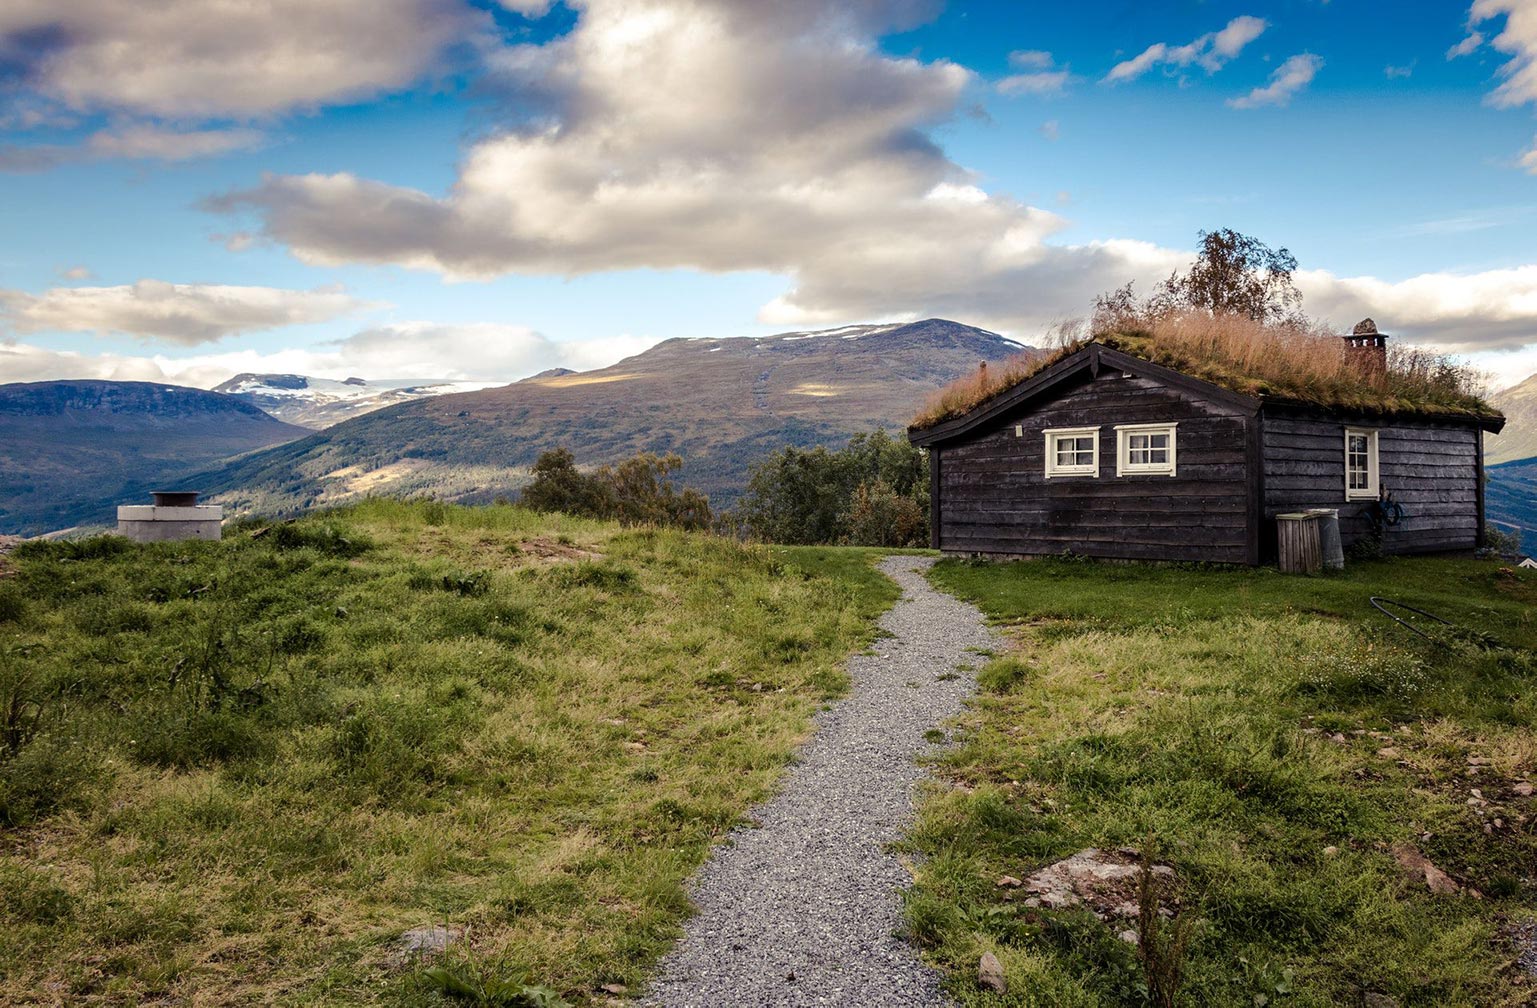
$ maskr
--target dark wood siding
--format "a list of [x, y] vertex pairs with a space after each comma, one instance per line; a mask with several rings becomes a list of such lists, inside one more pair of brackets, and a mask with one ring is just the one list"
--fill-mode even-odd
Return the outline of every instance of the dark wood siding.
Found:
[[[946, 552], [1021, 555], [1075, 554], [1111, 558], [1251, 562], [1246, 432], [1249, 418], [1233, 406], [1215, 404], [1147, 378], [1125, 376], [1117, 369], [1105, 369], [1095, 379], [1088, 376], [1053, 397], [1000, 418], [1000, 423], [943, 444], [938, 476], [939, 543]], [[1116, 477], [1117, 424], [1164, 422], [1177, 422], [1177, 476], [1131, 475]], [[1099, 426], [1099, 477], [1044, 477], [1044, 429]]]
[[1404, 521], [1383, 531], [1383, 550], [1397, 554], [1473, 549], [1479, 532], [1479, 432], [1472, 427], [1394, 422], [1350, 422], [1271, 413], [1268, 408], [1263, 420], [1265, 512], [1268, 521], [1278, 514], [1310, 507], [1340, 508], [1342, 536], [1347, 545], [1371, 536], [1373, 530], [1367, 514], [1371, 502], [1345, 501], [1344, 428], [1377, 429], [1380, 485], [1405, 509]]

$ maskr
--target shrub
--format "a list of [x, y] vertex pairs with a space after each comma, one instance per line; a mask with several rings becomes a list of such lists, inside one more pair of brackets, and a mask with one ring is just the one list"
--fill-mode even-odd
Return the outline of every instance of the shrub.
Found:
[[273, 526], [267, 538], [278, 550], [310, 549], [325, 555], [340, 557], [355, 557], [369, 550], [373, 546], [365, 537], [354, 534], [346, 534], [333, 524], [307, 521], [295, 521]]
[[14, 579], [0, 579], [0, 623], [13, 622], [19, 622], [26, 613], [26, 604], [22, 591]]
[[671, 526], [693, 530], [710, 528], [713, 516], [706, 495], [690, 487], [675, 488], [670, 477], [684, 465], [677, 454], [640, 453], [619, 463], [616, 467], [604, 466], [587, 475], [577, 469], [574, 455], [563, 447], [542, 453], [532, 467], [533, 482], [522, 492], [521, 503], [537, 512], [557, 511], [580, 516], [617, 521], [626, 526]]
[[989, 661], [979, 672], [977, 677], [979, 685], [987, 691], [998, 693], [1006, 693], [1018, 684], [1023, 682], [1033, 671], [1032, 667], [1024, 661], [1015, 657], [1003, 656]]
[[115, 535], [100, 535], [74, 540], [27, 540], [18, 545], [14, 552], [20, 558], [49, 558], [74, 561], [105, 559], [121, 555], [132, 549], [134, 545], [128, 538]]
[[752, 466], [748, 488], [735, 517], [747, 531], [760, 540], [786, 544], [846, 544], [896, 547], [926, 545], [929, 490], [927, 456], [904, 439], [879, 430], [854, 436], [843, 449], [785, 447]]
[[83, 798], [85, 786], [95, 773], [96, 761], [83, 747], [72, 740], [43, 735], [34, 739], [14, 756], [0, 760], [0, 825], [13, 827], [27, 825], [52, 812], [77, 805]]

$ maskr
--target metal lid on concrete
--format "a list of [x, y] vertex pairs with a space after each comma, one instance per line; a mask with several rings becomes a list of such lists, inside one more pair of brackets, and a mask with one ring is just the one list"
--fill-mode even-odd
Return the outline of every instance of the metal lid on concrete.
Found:
[[155, 506], [164, 507], [191, 507], [196, 506], [201, 491], [177, 490], [179, 491], [152, 491], [151, 494], [154, 499]]

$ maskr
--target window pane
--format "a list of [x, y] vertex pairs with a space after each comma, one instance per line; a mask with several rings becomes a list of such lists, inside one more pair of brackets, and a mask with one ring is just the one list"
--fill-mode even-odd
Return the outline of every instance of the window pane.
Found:
[[1083, 468], [1092, 469], [1094, 465], [1094, 446], [1095, 440], [1092, 435], [1064, 435], [1053, 437], [1056, 466], [1060, 468]]
[[1169, 462], [1169, 451], [1172, 438], [1169, 432], [1154, 432], [1128, 433], [1126, 442], [1127, 446], [1126, 463], [1131, 466], [1167, 466]]

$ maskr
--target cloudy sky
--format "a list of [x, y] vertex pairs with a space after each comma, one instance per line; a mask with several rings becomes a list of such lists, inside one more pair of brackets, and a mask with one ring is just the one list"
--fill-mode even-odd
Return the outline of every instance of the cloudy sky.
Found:
[[1189, 260], [1198, 230], [1230, 226], [1297, 255], [1306, 310], [1345, 328], [1368, 313], [1393, 335], [1465, 355], [1507, 383], [1537, 370], [1537, 0], [1385, 4], [1372, 0], [1054, 4], [913, 0], [258, 0], [10, 0], [0, 7], [0, 381], [92, 376], [212, 385], [238, 371], [295, 371], [328, 377], [512, 379], [549, 366], [596, 367], [670, 336], [726, 336], [938, 315], [998, 330], [1026, 342], [1089, 307], [1095, 294], [1133, 280], [1145, 289]]

